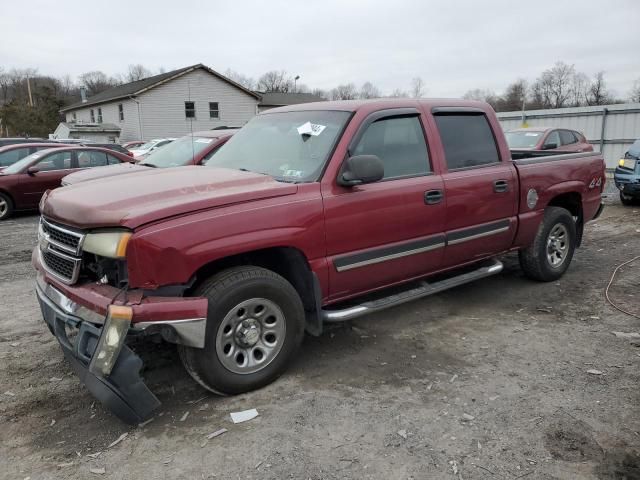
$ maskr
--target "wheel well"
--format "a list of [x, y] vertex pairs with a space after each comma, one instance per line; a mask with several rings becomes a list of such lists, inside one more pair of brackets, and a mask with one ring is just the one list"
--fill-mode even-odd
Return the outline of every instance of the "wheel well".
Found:
[[244, 253], [216, 260], [203, 266], [196, 272], [192, 290], [205, 279], [220, 271], [234, 266], [251, 265], [262, 267], [270, 270], [280, 275], [290, 282], [301, 297], [305, 310], [310, 311], [316, 309], [315, 301], [313, 275], [305, 255], [298, 249], [291, 247], [273, 247]]
[[8, 191], [1, 189], [0, 188], [0, 193], [3, 194], [8, 197], [14, 206], [15, 206], [15, 202], [12, 196]]
[[548, 206], [555, 206], [564, 208], [569, 211], [576, 220], [576, 232], [577, 236], [576, 241], [576, 247], [580, 247], [582, 239], [584, 227], [584, 223], [582, 207], [582, 199], [580, 194], [576, 192], [568, 192], [555, 197], [549, 202]]

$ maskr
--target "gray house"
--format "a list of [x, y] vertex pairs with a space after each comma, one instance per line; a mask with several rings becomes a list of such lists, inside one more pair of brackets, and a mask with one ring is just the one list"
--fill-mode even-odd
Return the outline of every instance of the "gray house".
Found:
[[[91, 131], [91, 140], [108, 142], [113, 141], [122, 143], [133, 140], [146, 140], [165, 137], [180, 137], [192, 131], [202, 131], [224, 126], [235, 127], [241, 126], [258, 113], [258, 105], [262, 97], [202, 64], [198, 64], [137, 81], [117, 86], [62, 109], [66, 119], [56, 130], [55, 138], [87, 138]], [[72, 125], [77, 133], [69, 133]], [[101, 137], [100, 141], [96, 135], [101, 130]], [[109, 132], [103, 130], [108, 123]], [[114, 127], [119, 128], [119, 132], [114, 133]]]
[[279, 92], [256, 92], [262, 97], [258, 107], [260, 112], [273, 108], [285, 106], [305, 103], [325, 101], [325, 99], [319, 96], [309, 93], [297, 93], [289, 92], [285, 93]]

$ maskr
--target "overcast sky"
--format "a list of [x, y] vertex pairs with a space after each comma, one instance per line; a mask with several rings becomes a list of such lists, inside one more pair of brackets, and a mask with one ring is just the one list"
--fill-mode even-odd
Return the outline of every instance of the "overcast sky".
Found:
[[531, 80], [559, 59], [590, 75], [604, 69], [609, 87], [624, 97], [640, 74], [640, 0], [537, 0], [533, 2], [506, 0], [386, 0], [382, 1], [330, 0], [260, 1], [180, 0], [82, 2], [33, 0], [22, 6], [2, 0], [0, 10], [0, 67], [7, 69], [33, 67], [43, 74], [76, 76], [89, 70], [102, 70], [112, 75], [126, 70], [128, 64], [140, 63], [155, 71], [160, 67], [169, 70], [201, 62], [222, 73], [228, 68], [256, 78], [269, 69], [282, 69], [301, 76], [301, 83], [326, 90], [342, 83], [371, 81], [386, 94], [397, 88], [409, 90], [412, 77], [423, 77], [429, 96], [457, 97], [474, 88], [488, 88], [500, 93], [509, 82], [521, 77]]

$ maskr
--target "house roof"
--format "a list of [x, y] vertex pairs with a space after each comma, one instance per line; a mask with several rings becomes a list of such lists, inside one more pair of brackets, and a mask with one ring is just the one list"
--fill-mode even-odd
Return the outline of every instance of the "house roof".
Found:
[[61, 124], [68, 128], [70, 132], [85, 133], [103, 133], [120, 132], [121, 128], [115, 124], [105, 123], [79, 123], [61, 122]]
[[206, 66], [202, 64], [197, 64], [136, 81], [116, 86], [92, 96], [88, 98], [86, 102], [78, 102], [68, 106], [59, 111], [65, 112], [77, 109], [138, 95], [147, 90], [190, 72], [199, 69], [203, 69], [215, 76], [254, 97], [260, 99], [260, 95], [248, 89]]
[[310, 93], [293, 93], [271, 92], [257, 92], [262, 98], [259, 106], [270, 106], [274, 107], [322, 101], [325, 100], [321, 97]]

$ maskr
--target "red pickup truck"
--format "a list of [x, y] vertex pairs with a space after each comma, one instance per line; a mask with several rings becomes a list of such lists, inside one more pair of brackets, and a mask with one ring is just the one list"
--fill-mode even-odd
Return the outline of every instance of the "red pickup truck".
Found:
[[582, 238], [584, 224], [599, 215], [606, 167], [600, 153], [570, 154], [513, 160], [493, 110], [486, 103], [454, 100], [389, 100], [314, 103], [273, 109], [255, 117], [237, 133], [201, 168], [152, 169], [143, 175], [123, 175], [56, 189], [42, 199], [39, 244], [32, 255], [37, 274], [37, 293], [45, 321], [89, 390], [126, 422], [134, 423], [148, 417], [160, 403], [140, 377], [142, 362], [127, 339], [154, 335], [177, 344], [185, 369], [205, 388], [220, 394], [236, 394], [258, 388], [276, 379], [286, 368], [306, 332], [319, 336], [324, 322], [340, 322], [501, 272], [500, 255], [518, 250], [523, 271], [537, 281], [554, 281], [565, 273]]

